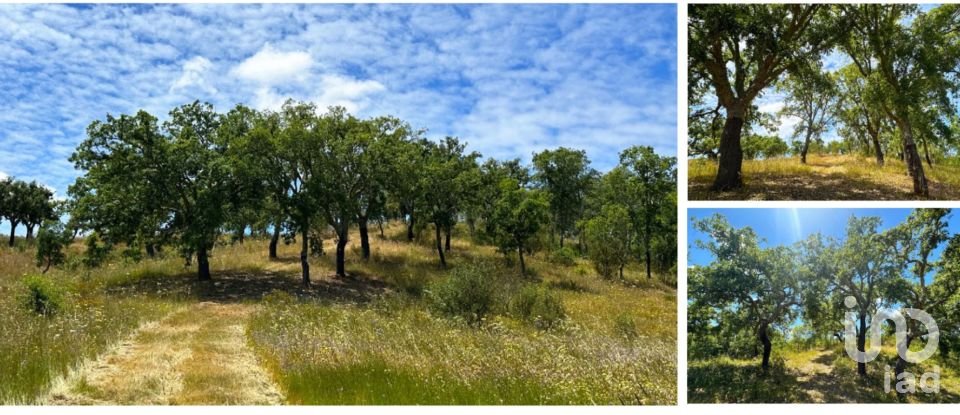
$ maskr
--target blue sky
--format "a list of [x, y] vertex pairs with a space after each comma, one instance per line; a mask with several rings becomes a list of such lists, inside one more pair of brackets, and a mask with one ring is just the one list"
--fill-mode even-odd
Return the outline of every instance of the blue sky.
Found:
[[259, 108], [277, 108], [286, 97], [310, 100], [322, 105], [342, 105], [362, 116], [393, 114], [427, 130], [430, 137], [458, 136], [486, 157], [530, 159], [532, 152], [563, 145], [586, 150], [597, 169], [606, 170], [616, 163], [617, 152], [633, 144], [651, 145], [660, 153], [676, 155], [676, 13], [674, 5], [162, 5], [5, 5], [0, 5], [0, 135], [0, 177], [10, 176], [47, 183], [61, 198], [78, 173], [66, 159], [84, 137], [87, 124], [108, 114], [131, 113], [143, 108], [163, 119], [172, 107], [197, 99], [209, 101], [222, 111], [240, 102]]
[[[847, 222], [852, 214], [858, 217], [869, 216], [879, 216], [882, 221], [881, 230], [888, 229], [906, 220], [912, 209], [881, 208], [863, 209], [831, 208], [751, 208], [729, 209], [697, 209], [688, 209], [688, 265], [705, 265], [713, 261], [713, 257], [708, 251], [697, 248], [696, 240], [707, 241], [709, 236], [693, 228], [694, 220], [706, 218], [718, 213], [724, 215], [732, 226], [739, 228], [750, 226], [762, 240], [761, 246], [770, 247], [781, 245], [790, 245], [818, 232], [842, 241], [845, 235]], [[948, 228], [950, 234], [960, 233], [960, 220], [956, 220], [954, 216], [948, 216]]]

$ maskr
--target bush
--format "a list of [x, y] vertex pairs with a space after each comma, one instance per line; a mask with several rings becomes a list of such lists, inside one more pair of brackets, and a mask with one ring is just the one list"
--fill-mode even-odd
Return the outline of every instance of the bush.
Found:
[[553, 251], [550, 256], [550, 262], [561, 265], [568, 266], [572, 266], [576, 264], [577, 253], [573, 249], [569, 247], [563, 247]]
[[614, 331], [616, 335], [629, 339], [637, 338], [638, 334], [635, 321], [630, 315], [623, 313], [616, 315], [614, 322]]
[[26, 276], [24, 281], [27, 291], [23, 303], [27, 309], [37, 314], [46, 316], [54, 314], [63, 306], [63, 293], [52, 281], [42, 276], [36, 275]]
[[403, 292], [415, 297], [421, 297], [426, 288], [428, 280], [428, 276], [421, 272], [404, 270], [394, 273], [391, 277], [391, 282], [399, 288]]
[[528, 285], [519, 291], [515, 297], [511, 300], [510, 307], [511, 312], [519, 318], [523, 320], [534, 324], [537, 328], [546, 329], [556, 327], [566, 316], [565, 310], [562, 302], [559, 296], [546, 288], [533, 285]]
[[495, 300], [494, 269], [477, 263], [462, 265], [454, 269], [449, 277], [433, 285], [429, 293], [432, 300], [432, 304], [435, 309], [445, 315], [461, 317], [470, 324], [479, 326], [494, 307]]
[[96, 268], [103, 264], [106, 260], [110, 252], [111, 248], [108, 244], [102, 244], [98, 234], [94, 233], [87, 237], [85, 241], [86, 249], [83, 256], [83, 265], [88, 268]]

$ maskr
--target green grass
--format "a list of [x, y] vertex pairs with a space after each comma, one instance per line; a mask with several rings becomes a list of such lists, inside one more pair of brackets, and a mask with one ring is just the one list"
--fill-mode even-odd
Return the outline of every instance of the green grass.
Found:
[[[765, 372], [761, 369], [759, 359], [734, 359], [726, 357], [718, 357], [706, 359], [691, 359], [688, 363], [688, 402], [696, 403], [899, 403], [898, 397], [892, 389], [896, 383], [892, 374], [896, 353], [892, 345], [885, 346], [880, 356], [875, 360], [867, 364], [867, 375], [864, 379], [856, 373], [856, 363], [846, 355], [841, 345], [829, 348], [799, 349], [783, 348], [774, 350], [771, 367]], [[947, 362], [937, 357], [919, 364], [911, 364], [906, 370], [915, 373], [931, 372], [935, 366], [940, 368], [940, 392], [935, 394], [916, 393], [907, 396], [907, 401], [916, 403], [925, 402], [960, 403], [960, 376], [956, 369], [956, 362]], [[891, 392], [884, 392], [885, 370], [889, 367], [891, 382]]]
[[37, 315], [24, 306], [22, 299], [26, 289], [21, 282], [26, 274], [37, 272], [29, 257], [29, 250], [25, 252], [4, 247], [0, 251], [0, 325], [3, 333], [0, 337], [0, 403], [30, 403], [48, 388], [52, 379], [67, 372], [83, 359], [93, 358], [143, 322], [163, 315], [169, 308], [166, 304], [141, 295], [119, 299], [106, 296], [101, 285], [63, 271], [52, 271], [46, 276], [65, 292], [61, 309], [51, 316]]

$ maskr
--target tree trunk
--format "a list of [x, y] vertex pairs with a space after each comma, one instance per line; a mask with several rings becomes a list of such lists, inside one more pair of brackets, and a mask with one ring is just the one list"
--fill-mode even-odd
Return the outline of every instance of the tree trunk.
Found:
[[[895, 365], [894, 374], [894, 379], [893, 381], [895, 385], [900, 379], [899, 375], [900, 376], [905, 370], [907, 366], [908, 362], [904, 360], [900, 353], [898, 352], [897, 361]], [[907, 335], [905, 341], [906, 344], [904, 345], [905, 351], [910, 349], [909, 347], [913, 340], [913, 335]], [[904, 402], [906, 395], [897, 391], [898, 399]], [[901, 345], [898, 344], [898, 351], [899, 351]], [[919, 378], [914, 381], [916, 382], [919, 381]]]
[[444, 248], [445, 252], [449, 252], [451, 249], [451, 234], [452, 232], [451, 227], [445, 225], [444, 229], [445, 237], [445, 241]]
[[343, 229], [338, 235], [337, 245], [336, 250], [336, 276], [340, 278], [346, 278], [345, 265], [345, 250], [348, 240], [347, 235], [348, 229]]
[[718, 165], [718, 173], [711, 190], [720, 191], [726, 191], [739, 188], [743, 185], [741, 172], [743, 156], [741, 144], [741, 135], [744, 122], [744, 110], [727, 108], [728, 115], [725, 121], [719, 148], [720, 153]]
[[564, 241], [565, 237], [564, 236], [564, 232], [561, 231], [560, 234], [560, 248], [563, 248], [564, 246]]
[[[362, 257], [366, 262], [370, 257], [370, 247], [368, 229], [368, 218], [361, 214], [358, 218], [358, 223], [361, 245], [362, 253]], [[339, 243], [338, 245], [338, 256], [339, 254]]]
[[381, 218], [377, 220], [380, 236], [381, 238], [385, 238], [383, 223], [383, 219]]
[[651, 271], [651, 267], [652, 263], [651, 258], [650, 239], [651, 237], [650, 222], [651, 218], [647, 218], [644, 222], [645, 231], [644, 244], [645, 256], [646, 268], [646, 272], [648, 280], [652, 278]]
[[760, 325], [759, 332], [759, 338], [762, 344], [763, 348], [762, 362], [761, 366], [764, 371], [769, 369], [770, 358], [772, 346], [770, 339], [769, 340], [768, 326], [767, 322]]
[[279, 240], [281, 229], [279, 222], [275, 224], [269, 246], [269, 258], [272, 260], [278, 258], [277, 252], [277, 248]]
[[154, 258], [156, 254], [154, 246], [152, 243], [149, 243], [145, 244], [145, 246], [146, 252], [149, 258]]
[[412, 215], [409, 220], [407, 222], [407, 237], [408, 241], [412, 242], [413, 241], [415, 236], [414, 233], [414, 221], [412, 217]]
[[519, 260], [521, 269], [521, 273], [522, 275], [526, 275], [525, 261], [524, 259], [523, 248], [522, 246], [518, 248]]
[[878, 135], [872, 135], [872, 140], [874, 148], [876, 159], [879, 166], [884, 166], [884, 157]]
[[932, 163], [929, 152], [928, 147], [927, 141], [923, 140], [923, 141], [924, 156], [929, 168], [930, 167], [932, 170]]
[[44, 274], [46, 274], [51, 266], [52, 264], [52, 260], [49, 258], [47, 258], [46, 262], [45, 267], [42, 272]]
[[902, 116], [895, 119], [901, 131], [905, 161], [908, 167], [908, 171], [912, 179], [914, 194], [920, 196], [929, 197], [928, 186], [924, 173], [922, 164], [912, 132], [912, 126], [907, 116]]
[[16, 221], [12, 221], [11, 219], [11, 226], [9, 238], [9, 246], [12, 247], [15, 245], [15, 230], [19, 223]]
[[305, 287], [310, 285], [310, 274], [308, 258], [308, 226], [304, 226], [302, 230], [302, 235], [301, 248], [300, 259], [302, 271], [302, 283]]
[[622, 281], [623, 277], [623, 274], [624, 264], [620, 264], [619, 269], [619, 277]]
[[27, 222], [26, 227], [26, 240], [32, 240], [33, 238], [33, 230], [35, 225]]
[[[866, 338], [866, 313], [860, 313], [859, 318], [859, 329], [857, 335], [857, 347], [859, 352], [865, 352]], [[866, 377], [867, 373], [866, 368], [866, 364], [862, 362], [857, 362], [857, 372], [860, 377]]]
[[441, 236], [441, 228], [439, 224], [435, 222], [435, 230], [436, 248], [439, 254], [441, 267], [446, 268], [446, 264], [442, 245]]
[[197, 251], [198, 277], [200, 281], [209, 281], [211, 278], [209, 267], [208, 253], [208, 249], [205, 245], [201, 245]]
[[801, 163], [806, 165], [807, 160], [807, 156], [812, 132], [808, 130], [806, 134], [803, 146], [801, 150]]

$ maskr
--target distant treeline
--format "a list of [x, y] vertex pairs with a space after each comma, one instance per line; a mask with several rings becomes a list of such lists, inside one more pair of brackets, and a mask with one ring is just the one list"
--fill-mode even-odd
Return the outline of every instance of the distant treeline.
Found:
[[345, 277], [344, 257], [350, 229], [358, 227], [363, 259], [370, 258], [369, 227], [392, 219], [406, 222], [408, 239], [431, 227], [440, 266], [446, 266], [445, 253], [457, 224], [463, 222], [473, 238], [494, 244], [504, 253], [518, 256], [523, 270], [523, 256], [545, 246], [536, 242], [547, 237], [556, 251], [573, 249], [568, 241], [575, 241], [576, 249], [592, 258], [601, 275], [612, 276], [633, 258], [644, 262], [647, 269], [669, 269], [676, 263], [676, 158], [657, 155], [651, 147], [633, 146], [621, 152], [618, 165], [604, 174], [592, 169], [585, 152], [561, 147], [534, 154], [532, 170], [517, 160], [482, 159], [479, 153], [466, 151], [466, 144], [453, 137], [431, 140], [402, 120], [389, 116], [357, 118], [338, 106], [320, 112], [313, 103], [288, 101], [279, 111], [259, 111], [240, 105], [225, 113], [217, 113], [210, 104], [196, 102], [173, 109], [164, 123], [145, 111], [91, 122], [85, 139], [70, 159], [83, 173], [69, 189], [69, 223], [63, 226], [63, 233], [88, 232], [88, 250], [95, 253], [119, 244], [154, 255], [166, 247], [176, 247], [186, 259], [196, 258], [199, 278], [210, 279], [208, 256], [216, 243], [226, 236], [240, 242], [248, 234], [270, 237], [269, 256], [275, 259], [280, 238], [290, 243], [299, 238], [303, 283], [310, 284], [308, 254], [322, 252], [322, 236], [331, 234], [336, 242], [336, 274]]

